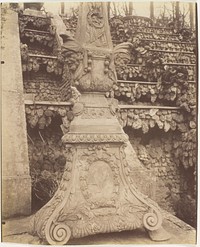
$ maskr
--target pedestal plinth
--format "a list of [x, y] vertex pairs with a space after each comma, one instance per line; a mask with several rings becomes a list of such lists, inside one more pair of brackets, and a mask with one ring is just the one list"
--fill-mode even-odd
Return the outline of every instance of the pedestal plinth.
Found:
[[[75, 104], [74, 109], [80, 109], [78, 114], [71, 123], [69, 133], [65, 134], [62, 139], [66, 146], [66, 166], [59, 189], [49, 203], [42, 208], [35, 216], [34, 229], [41, 238], [46, 239], [49, 244], [65, 244], [71, 238], [78, 238], [89, 235], [108, 232], [119, 232], [125, 230], [132, 230], [138, 228], [145, 227], [156, 240], [161, 240], [168, 239], [169, 235], [163, 235], [162, 222], [162, 217], [159, 209], [156, 203], [140, 193], [131, 181], [129, 174], [130, 167], [126, 160], [124, 148], [128, 139], [127, 135], [123, 131], [114, 114], [105, 97], [100, 94], [83, 94], [79, 103]], [[159, 232], [159, 239], [157, 239], [157, 232]], [[162, 232], [162, 236], [160, 236], [160, 231]]]

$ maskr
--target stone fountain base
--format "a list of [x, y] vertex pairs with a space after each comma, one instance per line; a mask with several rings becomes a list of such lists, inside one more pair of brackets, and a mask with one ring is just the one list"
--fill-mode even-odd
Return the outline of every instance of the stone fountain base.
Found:
[[157, 204], [150, 199], [139, 192], [130, 174], [133, 168], [127, 161], [125, 149], [128, 137], [123, 131], [115, 115], [115, 107], [107, 101], [103, 94], [97, 93], [86, 93], [81, 95], [80, 101], [74, 105], [73, 109], [75, 117], [70, 126], [69, 132], [64, 135], [62, 140], [66, 147], [66, 166], [59, 189], [51, 200], [37, 213], [33, 219], [33, 232], [50, 244], [66, 244], [70, 238], [79, 238], [100, 233], [119, 232], [141, 228], [145, 228], [149, 233], [150, 238], [156, 241], [161, 241], [169, 239], [169, 234], [162, 227], [162, 215]]

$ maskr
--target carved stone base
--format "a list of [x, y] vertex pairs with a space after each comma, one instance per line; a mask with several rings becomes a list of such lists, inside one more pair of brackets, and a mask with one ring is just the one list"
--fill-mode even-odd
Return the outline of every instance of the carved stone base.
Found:
[[[115, 143], [97, 144], [81, 144], [68, 147], [68, 162], [62, 180], [60, 187], [53, 199], [38, 213], [36, 220], [36, 230], [40, 237], [44, 238], [51, 244], [65, 244], [70, 238], [78, 238], [98, 233], [115, 232], [126, 230], [132, 230], [144, 226], [147, 230], [154, 231], [160, 229], [162, 222], [162, 217], [156, 204], [138, 192], [134, 186], [129, 183], [127, 179], [128, 169], [124, 155], [124, 144]], [[42, 216], [43, 222], [40, 221]]]
[[[70, 238], [78, 238], [99, 233], [118, 232], [126, 230], [131, 230], [143, 227], [149, 231], [151, 238], [157, 240], [158, 232], [162, 224], [162, 217], [158, 205], [147, 197], [140, 193], [134, 185], [130, 175], [130, 167], [127, 161], [124, 150], [128, 139], [117, 121], [116, 116], [112, 113], [112, 109], [103, 95], [91, 95], [87, 94], [82, 96], [78, 108], [75, 104], [74, 109], [79, 109], [79, 113], [71, 123], [69, 133], [65, 134], [62, 139], [66, 146], [66, 166], [59, 189], [51, 200], [35, 215], [34, 222], [34, 232], [50, 244], [66, 244]], [[168, 236], [162, 235], [162, 240], [168, 239]]]

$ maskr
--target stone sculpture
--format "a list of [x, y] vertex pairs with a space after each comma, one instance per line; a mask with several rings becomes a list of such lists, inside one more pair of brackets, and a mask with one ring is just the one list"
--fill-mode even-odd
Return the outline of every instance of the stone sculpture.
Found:
[[[139, 192], [134, 184], [129, 174], [131, 168], [124, 151], [128, 138], [121, 127], [115, 115], [115, 107], [104, 96], [105, 92], [108, 91], [116, 80], [116, 76], [114, 66], [114, 57], [116, 52], [127, 52], [128, 43], [119, 46], [113, 49], [108, 23], [106, 3], [92, 3], [81, 3], [80, 8], [80, 13], [76, 38], [79, 42], [75, 43], [78, 51], [83, 53], [83, 58], [80, 62], [73, 77], [74, 83], [81, 94], [74, 103], [73, 111], [74, 113], [74, 118], [70, 124], [69, 131], [65, 133], [62, 139], [66, 148], [66, 165], [60, 185], [53, 198], [41, 209], [36, 214], [33, 218], [33, 232], [50, 244], [66, 244], [70, 238], [77, 238], [98, 233], [117, 232], [143, 227], [148, 231], [151, 238], [159, 241], [169, 239], [169, 235], [162, 227], [162, 217], [161, 212], [157, 204], [150, 199]], [[63, 45], [65, 49], [72, 47], [71, 39], [69, 44], [66, 38]]]

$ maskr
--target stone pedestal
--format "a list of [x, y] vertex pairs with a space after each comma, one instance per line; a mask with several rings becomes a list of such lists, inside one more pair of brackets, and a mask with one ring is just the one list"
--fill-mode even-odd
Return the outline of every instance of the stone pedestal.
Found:
[[23, 92], [23, 86], [21, 62], [20, 47], [18, 20], [18, 16], [16, 12], [8, 10], [4, 17], [5, 19], [2, 30], [2, 59], [4, 63], [2, 65], [2, 148], [2, 173], [3, 177], [2, 182], [2, 216], [5, 218], [18, 215], [28, 215], [31, 211], [31, 179], [29, 173], [28, 151], [27, 142], [26, 127], [25, 112]]
[[79, 109], [80, 111], [71, 124], [69, 133], [65, 134], [62, 139], [66, 146], [66, 157], [67, 161], [66, 166], [59, 189], [49, 203], [42, 208], [36, 215], [34, 219], [34, 229], [37, 234], [51, 244], [65, 244], [71, 238], [78, 238], [93, 234], [109, 232], [116, 232], [144, 227], [149, 231], [151, 238], [157, 241], [165, 240], [170, 237], [162, 228], [162, 217], [158, 205], [139, 192], [131, 178], [130, 174], [131, 168], [126, 160], [126, 156], [124, 151], [128, 137], [123, 131], [116, 117], [112, 111], [112, 105], [109, 106], [107, 100], [102, 94], [97, 94], [84, 93], [81, 97], [79, 102], [74, 105], [74, 109]]
[[[132, 230], [143, 227], [148, 231], [151, 238], [156, 241], [160, 241], [169, 239], [169, 235], [162, 227], [162, 216], [158, 205], [146, 196], [139, 192], [130, 175], [133, 167], [131, 167], [126, 155], [125, 148], [128, 141], [128, 137], [124, 132], [117, 119], [115, 112], [116, 109], [113, 103], [107, 100], [104, 96], [105, 92], [111, 89], [113, 82], [116, 82], [116, 75], [114, 65], [114, 56], [108, 23], [106, 3], [82, 3], [80, 7], [80, 14], [77, 32], [77, 38], [81, 45], [84, 56], [74, 76], [74, 80], [81, 93], [80, 99], [77, 99], [73, 107], [74, 118], [70, 125], [69, 132], [65, 132], [62, 140], [65, 146], [66, 165], [60, 185], [54, 196], [33, 218], [33, 232], [50, 244], [66, 244], [70, 238], [78, 238], [99, 233], [118, 232], [126, 230]], [[123, 45], [117, 50], [123, 53], [125, 49]], [[66, 50], [69, 44], [65, 42], [63, 46]], [[70, 47], [72, 47], [72, 41], [70, 41]]]

